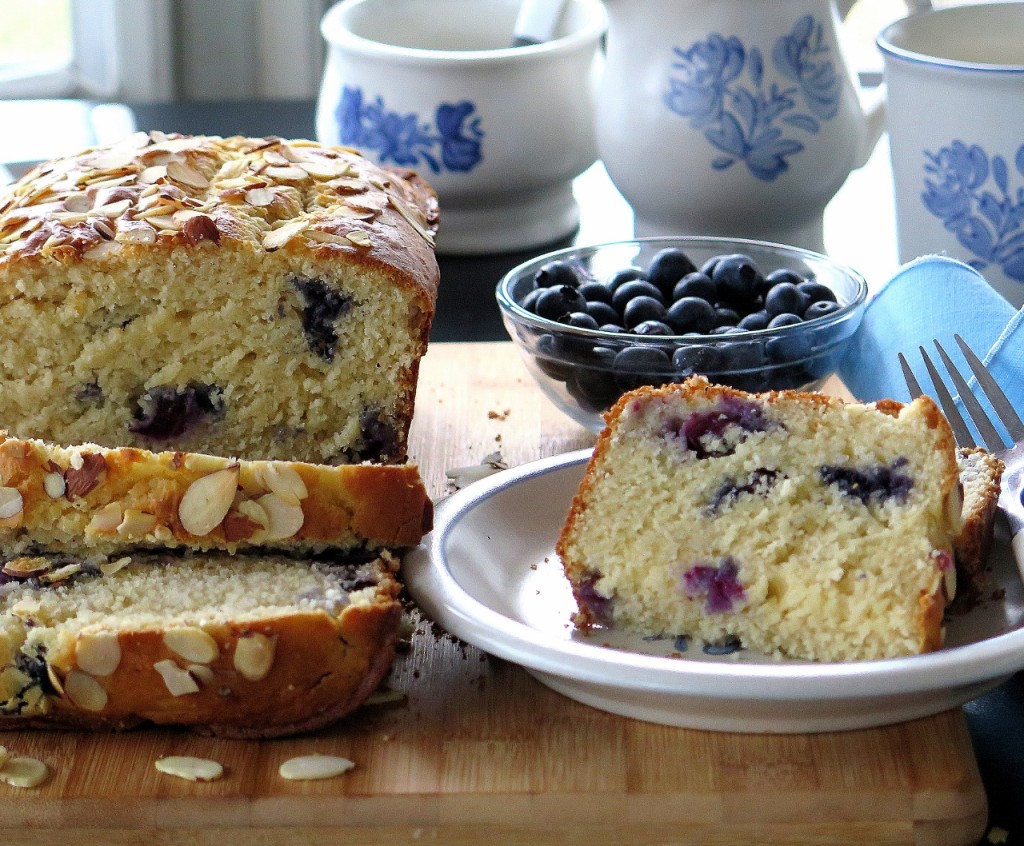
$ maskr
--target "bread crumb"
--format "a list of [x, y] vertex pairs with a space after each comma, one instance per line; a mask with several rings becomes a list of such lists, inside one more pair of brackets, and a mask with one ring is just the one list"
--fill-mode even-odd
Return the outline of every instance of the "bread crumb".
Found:
[[488, 411], [488, 419], [503, 421], [507, 420], [512, 410], [507, 408], [500, 412], [492, 410]]
[[1007, 842], [1009, 834], [1008, 830], [998, 827], [992, 827], [989, 831], [986, 838], [990, 843], [997, 844], [1002, 844]]

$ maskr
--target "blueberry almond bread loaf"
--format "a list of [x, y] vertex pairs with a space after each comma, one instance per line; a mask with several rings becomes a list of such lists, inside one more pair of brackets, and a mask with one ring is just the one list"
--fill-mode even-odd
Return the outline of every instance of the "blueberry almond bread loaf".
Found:
[[412, 173], [382, 170], [352, 150], [300, 140], [170, 135], [140, 132], [117, 144], [42, 164], [0, 194], [0, 422], [16, 435], [60, 442], [212, 453], [254, 459], [290, 459], [317, 463], [400, 462], [404, 459], [418, 373], [436, 303], [438, 270], [432, 245], [439, 209], [432, 189]]
[[682, 384], [627, 393], [610, 411], [557, 546], [579, 607], [579, 625], [607, 624], [653, 636], [688, 635], [714, 644], [732, 640], [758, 652], [816, 661], [855, 661], [921, 653], [941, 646], [943, 613], [955, 590], [954, 543], [960, 532], [961, 506], [954, 441], [947, 423], [929, 398], [903, 405], [889, 400], [866, 406], [811, 393], [746, 394], [693, 377]]
[[194, 453], [168, 452], [156, 453], [129, 447], [109, 449], [93, 445], [63, 447], [39, 440], [13, 438], [0, 431], [0, 562], [39, 551], [77, 555], [108, 554], [143, 548], [240, 551], [271, 550], [311, 553], [332, 549], [354, 552], [413, 547], [431, 526], [432, 506], [416, 466], [367, 464], [333, 466], [284, 461], [245, 461]]
[[396, 561], [389, 553], [361, 562], [342, 558], [299, 561], [277, 557], [149, 554], [69, 563], [59, 558], [23, 559], [18, 577], [0, 576], [0, 729], [71, 727], [125, 729], [144, 723], [188, 726], [199, 732], [230, 737], [272, 737], [316, 729], [345, 716], [373, 692], [391, 665], [399, 635], [401, 615]]
[[1004, 464], [1001, 460], [984, 449], [975, 447], [958, 450], [957, 457], [963, 495], [962, 530], [955, 544], [956, 562], [959, 586], [956, 597], [956, 607], [958, 611], [968, 610], [982, 600], [984, 592], [992, 586], [987, 561], [990, 550]]

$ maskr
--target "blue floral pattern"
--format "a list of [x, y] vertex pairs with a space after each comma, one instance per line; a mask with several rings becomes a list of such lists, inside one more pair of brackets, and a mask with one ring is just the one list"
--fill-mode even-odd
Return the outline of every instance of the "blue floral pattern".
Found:
[[766, 81], [764, 56], [757, 46], [747, 48], [738, 37], [712, 33], [706, 40], [694, 42], [687, 50], [674, 46], [676, 76], [671, 77], [663, 102], [672, 112], [689, 119], [691, 128], [703, 130], [704, 136], [721, 155], [712, 160], [712, 168], [722, 170], [741, 160], [756, 178], [770, 182], [789, 169], [789, 158], [805, 148], [800, 135], [820, 132], [821, 122], [833, 119], [838, 111], [842, 84], [833, 64], [823, 25], [809, 15], [800, 18], [789, 33], [776, 40], [770, 58], [781, 81]]
[[420, 123], [417, 113], [401, 114], [387, 109], [381, 96], [367, 101], [361, 88], [345, 86], [336, 113], [342, 144], [376, 152], [380, 162], [415, 167], [424, 163], [436, 174], [443, 169], [466, 173], [483, 161], [482, 142], [484, 136], [474, 104], [468, 101], [439, 104], [435, 110], [433, 127], [428, 123]]
[[[925, 189], [921, 197], [930, 213], [941, 219], [946, 229], [954, 233], [959, 243], [975, 257], [968, 262], [979, 271], [996, 264], [1009, 278], [1024, 282], [1024, 188], [1010, 189], [1010, 169], [1005, 158], [997, 154], [990, 158], [982, 147], [955, 140], [947, 147], [943, 147], [936, 153], [925, 151]], [[1018, 173], [1024, 174], [1024, 144], [1014, 155], [1014, 166]]]

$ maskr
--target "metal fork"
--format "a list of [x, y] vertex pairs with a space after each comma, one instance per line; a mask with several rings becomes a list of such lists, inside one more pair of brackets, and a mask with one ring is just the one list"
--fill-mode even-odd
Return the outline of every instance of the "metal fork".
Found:
[[[959, 335], [953, 335], [979, 385], [1014, 442], [1008, 446], [960, 372], [937, 340], [933, 342], [964, 406], [987, 449], [1003, 461], [1005, 465], [999, 501], [999, 506], [1006, 516], [1011, 530], [1013, 552], [1018, 561], [1024, 562], [1024, 504], [1021, 499], [1024, 488], [1024, 425], [999, 386], [978, 357]], [[948, 419], [958, 445], [962, 447], [975, 447], [975, 441], [937, 369], [922, 346], [919, 350], [944, 413]], [[903, 353], [898, 356], [912, 400], [923, 393]]]

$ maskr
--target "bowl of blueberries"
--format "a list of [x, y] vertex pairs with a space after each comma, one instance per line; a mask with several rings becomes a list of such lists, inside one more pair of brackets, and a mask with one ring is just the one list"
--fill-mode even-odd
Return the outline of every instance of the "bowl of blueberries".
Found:
[[714, 382], [753, 392], [789, 389], [816, 390], [833, 374], [849, 340], [861, 324], [868, 288], [861, 274], [822, 255], [794, 247], [743, 239], [678, 236], [640, 239], [565, 249], [537, 257], [511, 270], [498, 284], [496, 295], [505, 326], [543, 392], [563, 411], [594, 432], [604, 427], [602, 413], [624, 392], [645, 385], [657, 386], [700, 374]]

